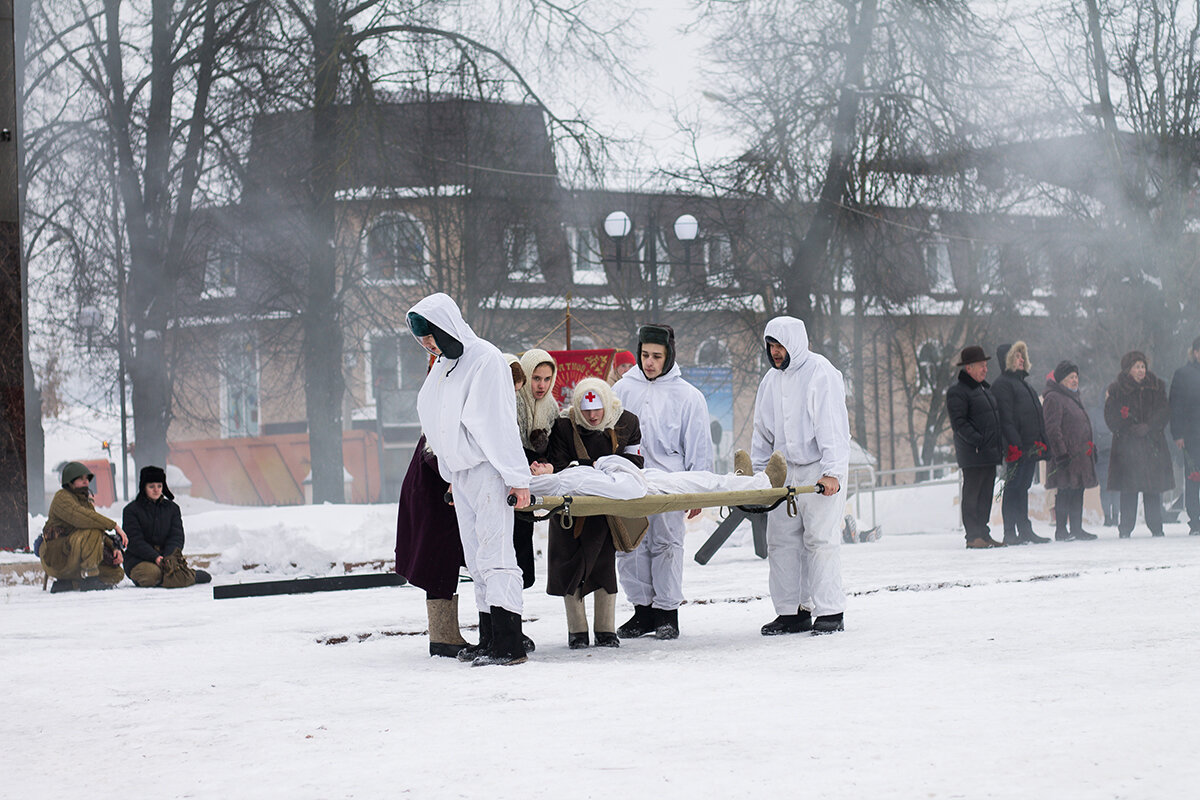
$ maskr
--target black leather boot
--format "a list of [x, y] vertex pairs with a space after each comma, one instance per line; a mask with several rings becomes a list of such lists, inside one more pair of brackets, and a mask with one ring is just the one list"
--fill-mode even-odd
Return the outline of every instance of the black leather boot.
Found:
[[836, 613], [838, 614], [819, 616], [813, 620], [812, 629], [812, 634], [817, 635], [830, 634], [835, 632], [844, 631], [844, 626], [843, 613]]
[[812, 620], [811, 613], [803, 608], [798, 608], [797, 613], [793, 615], [780, 615], [773, 621], [763, 626], [760, 632], [765, 636], [771, 636], [798, 633], [812, 630]]

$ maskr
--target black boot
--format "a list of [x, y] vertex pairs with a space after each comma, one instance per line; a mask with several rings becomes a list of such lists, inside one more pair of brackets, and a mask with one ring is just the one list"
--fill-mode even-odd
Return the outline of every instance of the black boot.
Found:
[[1094, 540], [1098, 538], [1097, 535], [1086, 531], [1082, 529], [1079, 529], [1071, 535], [1074, 540], [1081, 541]]
[[50, 593], [59, 593], [79, 590], [75, 581], [71, 580], [56, 579], [50, 588]]
[[584, 649], [590, 646], [588, 631], [583, 632], [569, 633], [568, 638], [568, 645], [570, 649]]
[[507, 666], [524, 663], [528, 660], [524, 647], [520, 614], [500, 607], [491, 606], [492, 641], [489, 649], [474, 659], [473, 666], [503, 665]]
[[652, 606], [634, 605], [634, 615], [625, 623], [618, 628], [618, 637], [627, 639], [637, 638], [654, 631], [656, 627]]
[[194, 569], [195, 584], [207, 584], [212, 581], [212, 577], [210, 573], [202, 569]]
[[111, 590], [115, 584], [106, 583], [98, 576], [95, 575], [82, 579], [79, 584], [79, 591]]
[[610, 632], [598, 632], [595, 633], [595, 646], [599, 647], [620, 648], [619, 638], [616, 633]]
[[457, 655], [458, 660], [465, 662], [472, 662], [481, 655], [489, 651], [493, 640], [493, 622], [490, 613], [480, 612], [478, 630], [480, 642], [476, 645], [469, 645], [461, 649]]
[[844, 630], [843, 613], [836, 613], [838, 614], [819, 616], [815, 618], [812, 625], [812, 635], [818, 635], [829, 634]]
[[658, 609], [654, 609], [657, 624], [655, 627], [655, 638], [662, 640], [671, 640], [679, 638], [678, 609], [666, 610]]
[[1051, 540], [1049, 538], [1040, 536], [1034, 533], [1031, 525], [1019, 531], [1019, 544], [1038, 544], [1047, 543]]
[[798, 608], [797, 613], [793, 615], [780, 615], [773, 621], [763, 626], [760, 632], [765, 636], [771, 636], [798, 633], [812, 630], [811, 612], [803, 608]]
[[1006, 530], [1003, 536], [1003, 543], [1008, 546], [1013, 546], [1027, 544], [1015, 530], [1010, 531]]

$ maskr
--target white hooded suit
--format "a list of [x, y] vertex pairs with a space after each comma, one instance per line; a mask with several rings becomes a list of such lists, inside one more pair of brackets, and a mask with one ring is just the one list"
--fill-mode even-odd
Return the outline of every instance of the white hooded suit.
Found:
[[[713, 456], [709, 412], [703, 393], [684, 380], [679, 366], [675, 364], [666, 373], [650, 382], [639, 368], [631, 369], [612, 388], [624, 408], [638, 417], [642, 436], [642, 451], [646, 467], [671, 472], [711, 469]], [[685, 511], [650, 516], [646, 537], [633, 553], [617, 553], [618, 574], [627, 598], [636, 606], [649, 606], [664, 610], [677, 609], [683, 601], [682, 580], [684, 553]]]
[[486, 614], [493, 605], [518, 614], [522, 611], [522, 575], [512, 543], [513, 511], [507, 504], [508, 488], [527, 488], [531, 477], [518, 432], [512, 372], [498, 348], [474, 334], [451, 297], [438, 292], [423, 299], [410, 309], [461, 343], [464, 351], [456, 360], [443, 355], [434, 363], [417, 397], [418, 415], [428, 443], [438, 457], [439, 473], [453, 488], [456, 514], [467, 567], [474, 581], [478, 609]]
[[[850, 437], [843, 376], [825, 357], [809, 351], [806, 327], [800, 319], [784, 316], [768, 321], [763, 336], [773, 338], [786, 348], [789, 358], [783, 369], [772, 367], [762, 379], [756, 396], [751, 457], [755, 470], [762, 470], [774, 449], [784, 454], [788, 467], [787, 485], [811, 485], [823, 476], [835, 477], [844, 486], [848, 476]], [[770, 593], [778, 615], [796, 615], [800, 606], [816, 617], [843, 613], [846, 598], [842, 588], [840, 558], [841, 525], [844, 494], [833, 495], [805, 494], [798, 497], [798, 515], [790, 519], [782, 506], [769, 514], [767, 531]]]

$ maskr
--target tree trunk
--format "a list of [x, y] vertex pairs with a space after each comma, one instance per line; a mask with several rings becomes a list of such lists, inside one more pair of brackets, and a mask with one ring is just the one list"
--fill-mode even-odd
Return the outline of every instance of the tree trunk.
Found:
[[795, 255], [792, 266], [784, 281], [788, 314], [810, 321], [812, 312], [812, 297], [816, 275], [826, 261], [827, 248], [839, 207], [846, 196], [859, 104], [859, 94], [864, 75], [866, 59], [870, 51], [872, 33], [877, 19], [877, 0], [863, 0], [856, 19], [850, 18], [845, 67], [833, 130], [829, 160], [812, 221]]
[[337, 115], [335, 105], [340, 74], [339, 25], [335, 10], [329, 0], [318, 0], [315, 4], [314, 47], [314, 85], [311, 181], [308, 215], [311, 240], [303, 321], [304, 339], [305, 391], [311, 465], [313, 502], [344, 502], [342, 434], [342, 403], [344, 392], [344, 378], [342, 370], [342, 337], [336, 293], [335, 200], [337, 173]]

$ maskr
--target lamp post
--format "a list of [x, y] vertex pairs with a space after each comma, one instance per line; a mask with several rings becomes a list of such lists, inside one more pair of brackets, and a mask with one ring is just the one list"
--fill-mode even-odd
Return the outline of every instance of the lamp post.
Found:
[[[657, 250], [658, 228], [656, 216], [652, 212], [648, 217], [644, 236], [645, 254], [644, 259], [632, 259], [629, 263], [646, 265], [651, 286], [650, 311], [652, 318], [657, 318], [659, 308], [658, 293], [658, 270], [659, 260]], [[622, 258], [622, 241], [631, 233], [633, 226], [629, 215], [622, 211], [614, 211], [605, 218], [604, 225], [605, 233], [614, 240], [616, 249], [615, 261], [619, 268], [626, 261]], [[690, 265], [690, 247], [699, 230], [698, 220], [690, 214], [683, 214], [675, 220], [673, 227], [676, 238], [684, 244], [685, 250], [684, 266]], [[668, 260], [660, 263], [671, 264]]]

